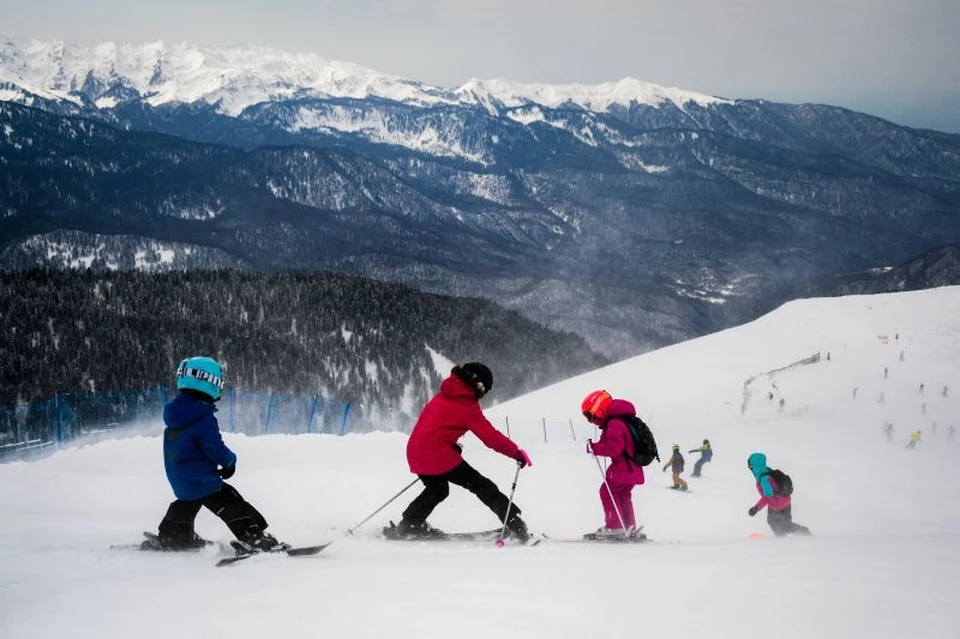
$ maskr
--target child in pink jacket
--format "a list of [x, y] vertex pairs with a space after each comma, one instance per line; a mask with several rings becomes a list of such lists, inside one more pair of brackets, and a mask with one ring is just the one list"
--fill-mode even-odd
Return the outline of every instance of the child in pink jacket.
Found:
[[587, 441], [587, 452], [594, 455], [608, 457], [612, 459], [605, 475], [605, 481], [600, 488], [600, 496], [605, 518], [605, 526], [592, 535], [600, 537], [634, 536], [637, 532], [635, 515], [631, 494], [634, 486], [645, 483], [643, 468], [632, 461], [634, 441], [623, 418], [637, 415], [634, 406], [628, 401], [614, 398], [605, 390], [591, 392], [582, 402], [582, 412], [587, 420], [598, 427], [601, 433], [599, 442]]
[[749, 516], [753, 517], [762, 509], [767, 508], [767, 520], [770, 527], [776, 536], [783, 536], [787, 534], [795, 534], [810, 535], [810, 530], [805, 526], [795, 523], [792, 518], [792, 500], [790, 494], [784, 494], [771, 475], [771, 471], [767, 465], [767, 457], [762, 453], [753, 453], [748, 458], [748, 467], [754, 476], [760, 497], [756, 504], [748, 509]]

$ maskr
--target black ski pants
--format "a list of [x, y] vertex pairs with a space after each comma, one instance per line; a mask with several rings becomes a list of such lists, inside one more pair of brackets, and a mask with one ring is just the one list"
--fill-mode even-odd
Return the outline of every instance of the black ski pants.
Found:
[[796, 523], [792, 519], [791, 506], [788, 505], [784, 510], [774, 510], [768, 507], [767, 520], [770, 527], [776, 536], [781, 536], [792, 533], [805, 534], [810, 534], [809, 528]]
[[498, 518], [502, 522], [506, 520], [507, 510], [510, 506], [510, 516], [520, 515], [520, 508], [514, 503], [511, 507], [508, 497], [502, 493], [492, 481], [481, 474], [463, 460], [459, 465], [449, 472], [438, 475], [418, 475], [425, 487], [419, 496], [414, 499], [403, 513], [403, 520], [414, 525], [425, 522], [437, 505], [448, 497], [450, 483], [460, 486], [476, 495]]
[[190, 542], [194, 537], [194, 521], [201, 507], [206, 507], [224, 522], [238, 539], [242, 539], [248, 534], [261, 532], [269, 526], [261, 513], [242, 497], [236, 489], [225, 482], [218, 492], [198, 500], [177, 500], [171, 503], [159, 527], [159, 537], [171, 541]]

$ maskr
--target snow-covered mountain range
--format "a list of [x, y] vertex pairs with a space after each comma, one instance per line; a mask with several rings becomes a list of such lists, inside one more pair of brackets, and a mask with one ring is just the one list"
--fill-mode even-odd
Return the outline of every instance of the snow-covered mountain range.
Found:
[[154, 107], [166, 104], [204, 102], [217, 107], [218, 111], [235, 117], [254, 104], [301, 98], [379, 98], [416, 106], [482, 106], [493, 115], [506, 108], [537, 104], [553, 108], [576, 107], [603, 113], [613, 105], [647, 104], [655, 107], [668, 101], [680, 107], [689, 102], [705, 105], [726, 102], [718, 98], [629, 79], [596, 85], [559, 85], [521, 84], [500, 80], [471, 80], [456, 88], [434, 87], [400, 77], [385, 75], [352, 63], [328, 60], [314, 54], [300, 54], [247, 45], [227, 48], [206, 47], [188, 43], [157, 42], [143, 45], [106, 43], [91, 47], [39, 41], [17, 42], [8, 37], [0, 38], [0, 79], [45, 99], [91, 102], [101, 108], [113, 107], [126, 100], [140, 99]]
[[[838, 107], [719, 98], [627, 80], [593, 86], [520, 85], [501, 80], [472, 80], [457, 88], [434, 87], [315, 56], [248, 47], [219, 48], [180, 44], [76, 46], [0, 39], [0, 267], [144, 264], [146, 269], [233, 265], [254, 269], [325, 269], [400, 281], [427, 291], [489, 297], [555, 328], [574, 331], [611, 356], [622, 356], [740, 323], [806, 290], [825, 275], [901, 263], [937, 246], [960, 240], [960, 136], [908, 128]], [[166, 256], [161, 260], [135, 260], [145, 246]]]

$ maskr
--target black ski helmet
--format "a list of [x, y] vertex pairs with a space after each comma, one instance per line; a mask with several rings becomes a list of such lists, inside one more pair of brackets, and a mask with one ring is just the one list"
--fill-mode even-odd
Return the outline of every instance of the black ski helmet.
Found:
[[481, 398], [489, 392], [493, 384], [493, 378], [491, 370], [484, 364], [477, 362], [470, 362], [462, 365], [455, 366], [451, 372], [465, 382], [475, 391], [477, 399]]

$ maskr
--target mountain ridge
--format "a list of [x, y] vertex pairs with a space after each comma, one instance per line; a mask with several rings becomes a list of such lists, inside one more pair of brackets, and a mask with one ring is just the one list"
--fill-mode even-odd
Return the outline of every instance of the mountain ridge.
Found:
[[786, 105], [761, 100], [614, 105], [597, 112], [553, 96], [555, 104], [412, 104], [384, 98], [298, 96], [248, 106], [235, 118], [202, 101], [154, 106], [137, 93], [102, 108], [92, 98], [111, 90], [90, 80], [91, 97], [72, 101], [30, 96], [11, 81], [5, 53], [0, 118], [0, 267], [53, 266], [102, 245], [96, 265], [131, 264], [144, 246], [178, 247], [169, 268], [193, 267], [202, 262], [264, 270], [324, 269], [400, 282], [429, 292], [487, 297], [557, 329], [574, 331], [611, 357], [620, 357], [735, 325], [800, 294], [827, 275], [902, 262], [936, 246], [960, 240], [960, 136], [908, 129], [875, 117], [825, 105]]

